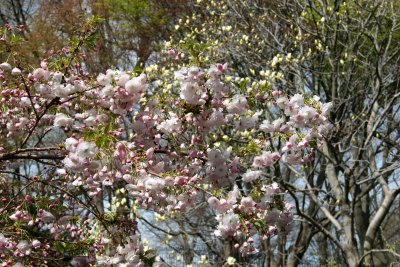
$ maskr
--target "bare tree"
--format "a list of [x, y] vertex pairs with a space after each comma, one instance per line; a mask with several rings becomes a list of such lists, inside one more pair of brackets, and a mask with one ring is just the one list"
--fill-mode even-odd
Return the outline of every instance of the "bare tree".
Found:
[[[400, 50], [398, 45], [400, 30], [399, 1], [368, 0], [346, 1], [301, 0], [283, 1], [241, 1], [227, 0], [218, 2], [206, 1], [207, 8], [200, 17], [206, 18], [207, 35], [197, 34], [193, 31], [189, 37], [203, 43], [212, 43], [212, 48], [201, 53], [214, 60], [229, 61], [238, 74], [252, 75], [255, 80], [268, 79], [271, 89], [289, 92], [299, 92], [318, 95], [326, 102], [333, 101], [336, 108], [329, 118], [334, 126], [325, 141], [325, 145], [319, 148], [313, 161], [302, 168], [292, 168], [288, 166], [276, 166], [270, 177], [286, 188], [296, 206], [297, 220], [291, 235], [264, 241], [263, 248], [268, 266], [297, 266], [311, 257], [310, 252], [316, 243], [320, 258], [315, 265], [325, 265], [332, 261], [350, 266], [386, 266], [398, 256], [394, 248], [395, 241], [385, 238], [388, 230], [384, 225], [399, 219], [394, 210], [393, 206], [400, 192], [400, 186], [398, 177], [400, 164], [399, 154], [400, 90], [399, 70]], [[388, 261], [381, 260], [384, 254]]]
[[29, 18], [30, 18], [37, 8], [38, 2], [37, 0], [3, 0], [0, 5], [0, 25], [9, 24], [19, 25], [23, 25], [27, 26]]

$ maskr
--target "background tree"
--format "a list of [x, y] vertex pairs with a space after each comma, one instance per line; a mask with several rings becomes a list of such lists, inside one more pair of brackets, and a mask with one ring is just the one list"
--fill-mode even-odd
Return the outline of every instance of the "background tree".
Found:
[[93, 10], [93, 14], [98, 15], [104, 19], [100, 32], [102, 37], [99, 50], [105, 49], [105, 53], [111, 54], [119, 60], [111, 59], [107, 62], [104, 59], [101, 66], [107, 65], [112, 66], [118, 65], [125, 68], [134, 65], [143, 67], [152, 55], [156, 56], [155, 52], [159, 52], [161, 47], [161, 43], [167, 39], [174, 29], [175, 22], [176, 24], [180, 16], [184, 16], [188, 11], [187, 7], [190, 5], [190, 1], [184, 0], [163, 1], [141, 0], [118, 1], [104, 0], [99, 1], [91, 1], [91, 7]]
[[21, 25], [28, 26], [28, 23], [31, 17], [35, 12], [37, 7], [38, 1], [36, 0], [4, 0], [0, 6], [0, 25], [3, 26], [8, 23], [9, 24], [17, 25], [17, 26]]
[[141, 0], [119, 1], [97, 0], [86, 1], [78, 0], [68, 0], [58, 1], [40, 0], [34, 1], [21, 0], [17, 1], [6, 1], [0, 5], [2, 12], [2, 22], [14, 25], [24, 25], [19, 34], [26, 40], [23, 46], [13, 51], [20, 53], [26, 59], [26, 63], [37, 64], [46, 52], [49, 57], [52, 51], [58, 51], [66, 47], [68, 43], [76, 39], [82, 27], [81, 22], [93, 16], [97, 16], [103, 18], [98, 24], [97, 30], [92, 37], [92, 44], [96, 49], [88, 49], [81, 51], [86, 54], [87, 70], [98, 73], [112, 66], [117, 66], [121, 68], [143, 67], [150, 57], [156, 58], [160, 51], [162, 42], [168, 39], [178, 19], [189, 11], [190, 1], [184, 0], [162, 1]]
[[[313, 162], [303, 169], [295, 169], [282, 166], [276, 168], [275, 180], [287, 188], [296, 204], [299, 220], [290, 239], [282, 236], [277, 241], [280, 246], [268, 244], [274, 240], [264, 243], [265, 254], [270, 265], [293, 266], [310, 257], [307, 253], [314, 242], [319, 245], [319, 255], [323, 255], [319, 264], [327, 264], [330, 259], [351, 266], [388, 264], [396, 259], [391, 257], [395, 243], [387, 243], [388, 239], [380, 237], [385, 222], [393, 212], [393, 203], [399, 193], [398, 180], [398, 131], [397, 126], [399, 118], [398, 69], [399, 51], [396, 45], [399, 34], [397, 1], [354, 1], [350, 3], [342, 1], [281, 1], [277, 2], [251, 1], [199, 1], [207, 7], [197, 16], [205, 19], [205, 24], [196, 24], [196, 18], [188, 18], [190, 22], [181, 26], [190, 32], [183, 41], [172, 42], [172, 46], [183, 50], [197, 48], [193, 43], [204, 44], [191, 60], [207, 61], [218, 60], [230, 63], [238, 73], [250, 75], [257, 82], [265, 80], [273, 88], [277, 90], [315, 94], [327, 101], [334, 101], [336, 109], [331, 118], [335, 126], [324, 147], [320, 149]], [[374, 257], [377, 252], [386, 254], [386, 259]], [[253, 91], [255, 86], [248, 82], [247, 87]], [[345, 261], [338, 255], [334, 251], [343, 253]], [[321, 240], [321, 232], [325, 238]]]

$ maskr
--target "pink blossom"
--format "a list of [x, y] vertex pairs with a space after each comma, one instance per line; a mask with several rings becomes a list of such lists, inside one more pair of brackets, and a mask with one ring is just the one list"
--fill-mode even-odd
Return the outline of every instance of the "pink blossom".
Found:
[[146, 76], [145, 74], [141, 74], [141, 75], [130, 80], [125, 83], [125, 87], [127, 91], [131, 94], [138, 94], [142, 92], [143, 92], [147, 85], [146, 82]]
[[242, 180], [245, 182], [249, 182], [253, 181], [257, 179], [262, 175], [262, 171], [256, 171], [248, 170], [244, 175], [243, 173]]
[[253, 161], [253, 165], [251, 166], [258, 168], [263, 168], [268, 167], [274, 164], [280, 157], [280, 156], [278, 152], [274, 152], [272, 153], [269, 151], [264, 151], [261, 156], [256, 156]]
[[224, 101], [227, 109], [229, 113], [233, 114], [237, 114], [242, 115], [248, 110], [248, 106], [246, 97], [243, 95], [237, 94], [239, 95], [235, 95], [232, 99]]
[[35, 247], [35, 249], [39, 247], [40, 247], [41, 243], [39, 240], [35, 239], [36, 240], [33, 240], [31, 244], [34, 249]]

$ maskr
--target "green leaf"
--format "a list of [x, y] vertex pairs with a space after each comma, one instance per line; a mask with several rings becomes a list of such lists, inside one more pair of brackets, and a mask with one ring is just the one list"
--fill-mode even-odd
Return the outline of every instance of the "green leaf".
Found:
[[95, 48], [96, 43], [95, 43], [98, 38], [98, 34], [97, 33], [93, 33], [91, 34], [87, 37], [86, 37], [84, 41], [84, 45], [88, 48], [91, 49]]
[[27, 209], [28, 213], [31, 215], [35, 216], [37, 214], [38, 208], [34, 205], [32, 204], [28, 206]]
[[57, 251], [63, 254], [66, 250], [66, 244], [64, 242], [56, 241], [54, 243], [54, 247], [56, 250]]
[[21, 42], [25, 41], [24, 38], [20, 37], [21, 36], [12, 35], [10, 39], [10, 43], [13, 44], [21, 43]]

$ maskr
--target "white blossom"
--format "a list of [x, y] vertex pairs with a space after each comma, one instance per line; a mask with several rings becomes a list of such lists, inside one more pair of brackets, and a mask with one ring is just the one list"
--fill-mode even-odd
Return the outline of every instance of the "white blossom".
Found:
[[243, 173], [242, 180], [245, 182], [249, 182], [253, 181], [257, 179], [262, 175], [262, 171], [256, 171], [248, 170], [244, 175]]
[[72, 125], [75, 120], [66, 115], [62, 113], [57, 113], [55, 116], [54, 122], [54, 126], [63, 127], [68, 127], [72, 126]]
[[79, 143], [78, 147], [77, 145], [76, 154], [81, 158], [93, 158], [97, 153], [97, 148], [95, 143], [83, 141], [84, 142]]

